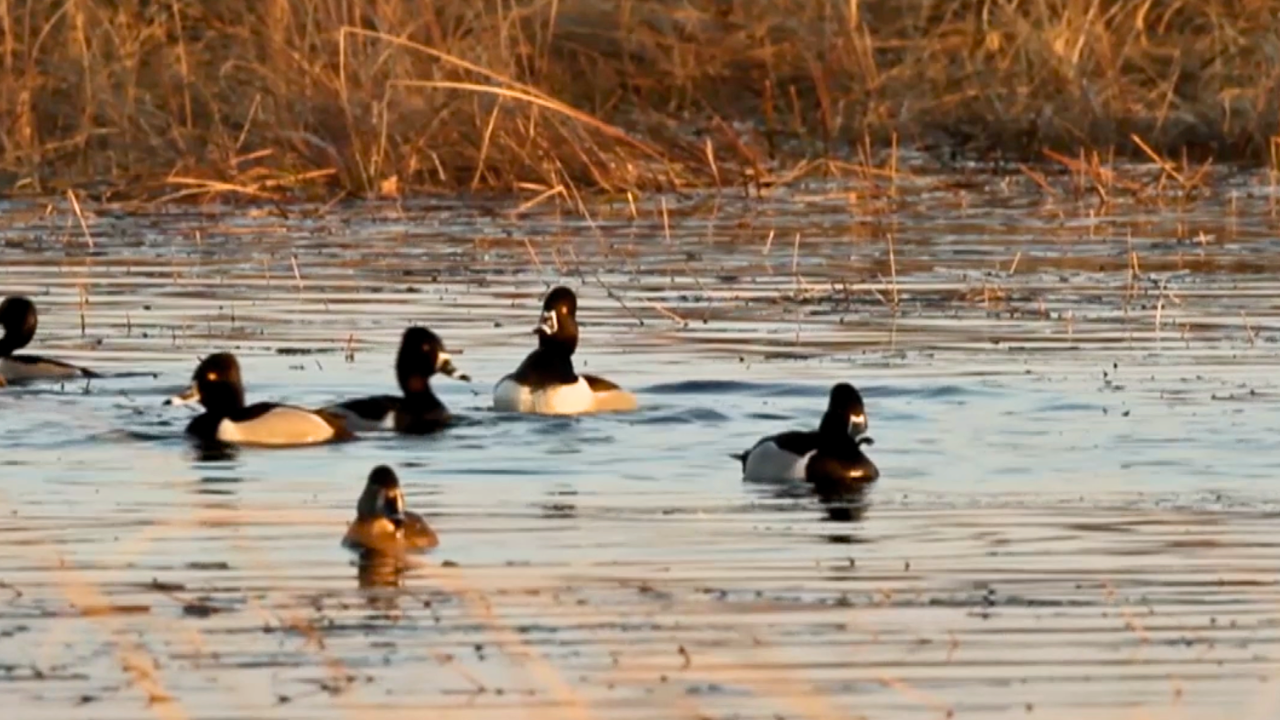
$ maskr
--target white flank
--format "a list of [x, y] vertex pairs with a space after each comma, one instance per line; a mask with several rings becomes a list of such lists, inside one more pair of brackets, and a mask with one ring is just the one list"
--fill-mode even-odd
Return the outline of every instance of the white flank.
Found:
[[595, 411], [595, 396], [584, 378], [579, 377], [576, 383], [556, 386], [535, 391], [516, 382], [509, 376], [504, 378], [494, 387], [494, 407], [497, 411], [530, 413], [549, 415], [571, 415]]
[[509, 376], [505, 376], [494, 386], [494, 409], [503, 412], [531, 412], [532, 403], [528, 388], [517, 383]]
[[802, 456], [783, 450], [771, 441], [763, 441], [748, 453], [743, 479], [753, 481], [801, 481], [805, 479], [805, 469], [808, 459], [815, 453], [811, 452]]
[[594, 393], [594, 409], [598, 412], [627, 412], [636, 410], [638, 406], [637, 398], [631, 393], [621, 389], [617, 390], [608, 390]]
[[219, 424], [217, 438], [224, 442], [235, 444], [271, 446], [303, 445], [324, 442], [333, 438], [335, 434], [334, 429], [320, 417], [304, 409], [280, 406], [255, 419], [243, 422], [233, 422], [225, 419]]

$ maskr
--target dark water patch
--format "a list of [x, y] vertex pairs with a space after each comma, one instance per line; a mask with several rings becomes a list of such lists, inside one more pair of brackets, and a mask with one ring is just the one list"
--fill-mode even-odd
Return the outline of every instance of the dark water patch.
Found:
[[731, 381], [693, 380], [668, 383], [660, 383], [646, 386], [639, 391], [649, 395], [730, 395], [751, 394], [758, 386], [754, 383]]
[[155, 379], [159, 378], [160, 374], [155, 372], [137, 371], [116, 371], [112, 372], [101, 373], [100, 377], [92, 379], [99, 381], [130, 379]]
[[[796, 418], [776, 413], [762, 412], [745, 413], [745, 418], [751, 420], [757, 420], [769, 422], [799, 422]], [[814, 418], [820, 420], [820, 414]]]
[[955, 401], [969, 398], [990, 397], [1008, 392], [1005, 388], [978, 383], [965, 385], [944, 383], [925, 386], [897, 386], [882, 389], [874, 386], [858, 389], [868, 398], [886, 397], [903, 398], [915, 398], [934, 401]]
[[666, 412], [657, 412], [648, 408], [643, 415], [631, 421], [636, 424], [649, 425], [710, 424], [730, 422], [731, 417], [711, 408], [699, 407], [694, 407]]
[[157, 442], [161, 443], [174, 444], [182, 439], [181, 431], [161, 433], [142, 430], [124, 428], [126, 429], [113, 429], [91, 434], [87, 437], [75, 440], [75, 442], [106, 442], [123, 444], [136, 442], [141, 443], [150, 443]]
[[1100, 414], [1106, 411], [1106, 406], [1093, 403], [1088, 403], [1072, 400], [1058, 400], [1048, 402], [1044, 404], [1036, 406], [1032, 412], [1041, 413], [1087, 413]]
[[733, 396], [766, 397], [810, 397], [825, 396], [830, 389], [808, 385], [781, 383], [768, 383], [733, 381], [692, 380], [672, 383], [663, 383], [644, 387], [640, 392], [649, 395], [712, 395], [724, 397]]
[[450, 467], [450, 474], [483, 477], [508, 477], [537, 476], [550, 476], [557, 477], [563, 474], [562, 470], [552, 464], [542, 463], [532, 463], [528, 466], [520, 468], [479, 464], [467, 466]]

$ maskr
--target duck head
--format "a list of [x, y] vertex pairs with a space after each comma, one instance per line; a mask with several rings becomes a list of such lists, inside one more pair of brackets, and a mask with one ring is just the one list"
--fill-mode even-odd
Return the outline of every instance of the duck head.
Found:
[[559, 286], [550, 291], [545, 298], [539, 322], [534, 331], [539, 337], [539, 347], [555, 347], [567, 349], [570, 354], [575, 350], [578, 340], [578, 326], [576, 320], [577, 301], [575, 293], [567, 287]]
[[6, 357], [29, 344], [35, 335], [38, 323], [36, 306], [26, 297], [15, 296], [6, 298], [0, 304], [0, 327], [5, 332], [0, 339], [0, 357]]
[[230, 353], [217, 353], [206, 358], [199, 364], [192, 377], [192, 383], [187, 390], [166, 400], [165, 405], [181, 405], [198, 402], [210, 412], [219, 413], [227, 413], [244, 407], [244, 392], [240, 369], [237, 359]]

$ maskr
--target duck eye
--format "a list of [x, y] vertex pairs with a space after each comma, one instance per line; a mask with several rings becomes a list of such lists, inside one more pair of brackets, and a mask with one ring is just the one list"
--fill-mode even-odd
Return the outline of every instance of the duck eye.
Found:
[[210, 381], [215, 381], [218, 379], [218, 375], [216, 371], [211, 371], [206, 374], [206, 379]]

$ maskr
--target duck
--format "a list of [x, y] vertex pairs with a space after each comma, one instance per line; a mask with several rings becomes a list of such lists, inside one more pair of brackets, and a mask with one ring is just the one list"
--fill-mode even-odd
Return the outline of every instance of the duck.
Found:
[[865, 436], [869, 426], [862, 396], [852, 384], [842, 382], [832, 386], [826, 410], [817, 431], [789, 431], [762, 438], [746, 452], [731, 456], [741, 461], [744, 480], [768, 482], [808, 481], [821, 491], [853, 484], [870, 483], [879, 479], [879, 472], [874, 463], [863, 453], [862, 446], [875, 444], [871, 438]]
[[438, 537], [421, 515], [407, 510], [399, 478], [388, 465], [377, 465], [368, 476], [366, 485], [357, 503], [355, 520], [350, 523], [342, 541], [343, 546], [362, 555], [393, 555], [430, 550], [438, 545]]
[[494, 408], [499, 411], [554, 415], [573, 415], [585, 413], [630, 411], [638, 408], [635, 396], [615, 383], [597, 376], [575, 373], [572, 357], [577, 347], [579, 334], [576, 318], [577, 298], [572, 289], [558, 285], [545, 296], [539, 323], [533, 331], [538, 337], [538, 347], [529, 354], [514, 372], [501, 378], [494, 388]]
[[452, 417], [446, 406], [434, 395], [429, 380], [437, 372], [469, 382], [471, 377], [457, 371], [442, 340], [432, 331], [423, 327], [414, 326], [404, 330], [396, 361], [396, 376], [403, 396], [383, 395], [360, 398], [325, 407], [323, 411], [341, 418], [346, 426], [356, 432], [380, 430], [392, 430], [406, 434], [427, 434], [441, 430], [451, 422]]
[[13, 354], [28, 345], [35, 335], [38, 323], [36, 305], [26, 297], [14, 296], [5, 298], [0, 304], [0, 327], [5, 331], [0, 340], [0, 377], [11, 383], [28, 381], [102, 377], [97, 372], [58, 360], [34, 355], [19, 355]]
[[207, 356], [194, 371], [191, 386], [185, 391], [166, 400], [165, 405], [182, 405], [199, 402], [206, 411], [193, 419], [186, 428], [186, 434], [201, 442], [270, 447], [304, 446], [351, 439], [354, 435], [339, 418], [327, 413], [284, 404], [261, 402], [246, 406], [240, 366], [234, 354], [222, 352]]

